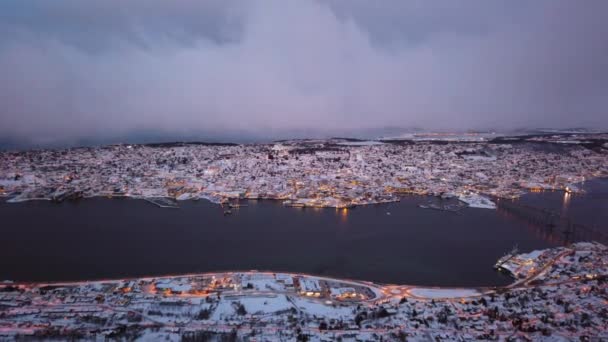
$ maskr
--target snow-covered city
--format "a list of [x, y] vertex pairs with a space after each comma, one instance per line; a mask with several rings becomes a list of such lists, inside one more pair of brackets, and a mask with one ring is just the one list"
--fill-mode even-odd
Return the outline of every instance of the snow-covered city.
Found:
[[408, 341], [608, 342], [608, 43], [608, 0], [477, 0], [457, 1], [349, 0], [235, 0], [173, 1], [155, 0], [3, 0], [0, 9], [0, 341], [369, 342]]
[[454, 197], [473, 207], [493, 209], [497, 198], [513, 199], [528, 191], [556, 190], [571, 193], [579, 192], [577, 184], [591, 178], [608, 175], [608, 134], [550, 134], [527, 136], [493, 136], [484, 134], [451, 135], [422, 134], [407, 137], [366, 141], [343, 139], [285, 141], [268, 144], [206, 144], [184, 143], [72, 148], [63, 150], [38, 150], [0, 153], [0, 195], [9, 197], [8, 201], [51, 200], [100, 196], [144, 198], [163, 207], [178, 207], [175, 201], [205, 199], [220, 203], [241, 199], [281, 199], [286, 206], [347, 208], [354, 206], [395, 201], [403, 194], [429, 194], [447, 198]]
[[[545, 340], [600, 340], [608, 338], [606, 326], [608, 319], [608, 249], [598, 242], [576, 242], [565, 246], [521, 253], [515, 249], [495, 262], [494, 269], [514, 277], [511, 285], [467, 288], [431, 287], [387, 284], [284, 272], [258, 271], [203, 273], [169, 276], [75, 282], [32, 283], [6, 280], [0, 287], [0, 340], [27, 338], [54, 339], [185, 340], [310, 341]], [[608, 134], [559, 134], [524, 136], [451, 135], [429, 134], [369, 141], [342, 139], [284, 141], [267, 144], [219, 144], [181, 143], [74, 148], [62, 150], [9, 151], [0, 153], [0, 190], [9, 205], [38, 200], [67, 201], [90, 197], [141, 198], [163, 208], [179, 208], [179, 201], [205, 199], [224, 206], [224, 215], [244, 204], [238, 200], [275, 199], [290, 207], [327, 207], [345, 210], [349, 207], [395, 201], [412, 194], [458, 199], [460, 203], [419, 205], [423, 208], [457, 211], [464, 206], [492, 209], [503, 199], [514, 199], [527, 192], [560, 191], [567, 197], [582, 192], [581, 181], [608, 175]]]
[[608, 248], [598, 243], [581, 242], [565, 247], [508, 255], [497, 262], [496, 268], [512, 275], [516, 279], [510, 286], [489, 288], [428, 288], [415, 286], [380, 284], [363, 281], [336, 279], [298, 274], [249, 271], [245, 272], [194, 274], [177, 276], [68, 283], [33, 284], [5, 282], [0, 285], [0, 339], [36, 338], [66, 340], [93, 339], [195, 341], [201, 340], [236, 341], [337, 341], [464, 341], [481, 340], [600, 341], [608, 338]]

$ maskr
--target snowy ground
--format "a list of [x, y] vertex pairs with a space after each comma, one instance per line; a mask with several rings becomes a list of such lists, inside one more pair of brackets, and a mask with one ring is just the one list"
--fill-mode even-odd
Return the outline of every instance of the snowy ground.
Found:
[[297, 297], [292, 297], [292, 301], [297, 305], [298, 309], [308, 314], [313, 315], [320, 317], [334, 318], [338, 319], [344, 317], [352, 318], [353, 312], [353, 308], [348, 306], [338, 306], [328, 305], [314, 301], [303, 298]]
[[212, 320], [216, 320], [228, 317], [234, 316], [236, 312], [237, 304], [243, 304], [247, 314], [254, 315], [260, 315], [271, 314], [280, 311], [288, 310], [293, 308], [293, 304], [288, 301], [285, 295], [276, 295], [254, 296], [248, 295], [250, 296], [227, 296], [222, 299], [213, 313], [211, 317]]
[[342, 142], [338, 143], [338, 145], [347, 146], [366, 146], [383, 145], [384, 143], [377, 141], [348, 141], [346, 142]]
[[496, 209], [496, 204], [489, 199], [483, 196], [478, 194], [471, 193], [467, 194], [459, 195], [458, 199], [463, 202], [467, 203], [470, 207], [477, 208], [492, 209]]
[[482, 294], [478, 291], [473, 289], [444, 289], [422, 288], [414, 288], [409, 291], [411, 295], [419, 297], [432, 299], [459, 298], [465, 297], [478, 296]]
[[289, 310], [294, 306], [286, 299], [285, 295], [279, 295], [275, 296], [251, 297], [242, 298], [238, 301], [244, 305], [248, 313], [253, 314], [260, 314], [273, 313], [278, 311]]

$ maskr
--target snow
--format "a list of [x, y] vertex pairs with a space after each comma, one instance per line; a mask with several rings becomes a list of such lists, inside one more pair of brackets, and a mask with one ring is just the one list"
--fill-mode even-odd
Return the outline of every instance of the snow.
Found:
[[276, 280], [283, 283], [287, 286], [293, 286], [293, 278], [291, 275], [283, 274], [276, 274], [275, 279], [276, 277]]
[[239, 300], [239, 298], [230, 298], [234, 300], [222, 298], [218, 305], [213, 312], [209, 320], [216, 321], [220, 320], [226, 317], [228, 317], [236, 314], [234, 306], [232, 304], [233, 301], [235, 302]]
[[147, 330], [141, 336], [135, 339], [135, 341], [165, 341], [169, 342], [176, 341], [174, 342], [181, 341], [181, 337], [180, 335], [175, 333], [161, 332], [155, 332]]
[[293, 297], [292, 300], [297, 306], [302, 311], [311, 315], [327, 317], [328, 318], [337, 318], [346, 317], [350, 318], [353, 316], [352, 307], [348, 307], [338, 306], [335, 307], [311, 300], [309, 300], [299, 297]]
[[302, 278], [300, 280], [300, 285], [301, 291], [306, 292], [320, 292], [321, 288], [318, 281], [316, 279]]
[[0, 179], [0, 186], [7, 187], [19, 185], [23, 184], [23, 181], [21, 180], [16, 181], [11, 179]]
[[195, 197], [194, 196], [194, 195], [190, 193], [184, 193], [178, 196], [177, 196], [176, 200], [181, 201], [189, 200]]
[[473, 193], [465, 194], [459, 195], [458, 199], [463, 202], [469, 205], [469, 207], [477, 208], [492, 209], [496, 209], [496, 204], [489, 199], [481, 195]]
[[238, 301], [244, 305], [246, 310], [249, 314], [262, 313], [273, 313], [279, 311], [287, 310], [292, 308], [293, 306], [287, 299], [284, 294], [277, 296], [249, 297], [242, 298]]
[[544, 253], [544, 251], [542, 250], [535, 250], [531, 252], [526, 254], [522, 254], [519, 256], [523, 259], [535, 260], [536, 259]]
[[266, 274], [253, 274], [249, 275], [244, 275], [241, 279], [241, 287], [246, 289], [248, 285], [251, 285], [253, 289], [260, 290], [284, 290], [284, 286], [276, 281], [275, 281], [274, 277]]
[[172, 291], [179, 292], [186, 292], [191, 290], [192, 286], [190, 284], [186, 284], [170, 281], [172, 280], [162, 280], [158, 282], [155, 285], [158, 290], [168, 289]]
[[583, 143], [582, 141], [578, 140], [559, 140], [554, 142], [562, 144], [578, 144]]
[[343, 142], [337, 143], [337, 145], [350, 146], [368, 146], [383, 145], [384, 143], [377, 141], [346, 141], [348, 142]]
[[241, 303], [245, 308], [247, 314], [268, 314], [291, 309], [293, 306], [284, 295], [270, 295], [258, 296], [246, 295], [240, 296], [227, 296], [222, 299], [213, 313], [210, 320], [217, 320], [228, 317], [236, 316], [236, 306], [232, 303]]
[[484, 173], [480, 172], [476, 172], [475, 175], [476, 177], [481, 179], [483, 180], [487, 180], [488, 178]]
[[474, 289], [445, 289], [423, 288], [414, 288], [409, 291], [410, 295], [411, 294], [419, 297], [432, 299], [449, 298], [458, 298], [465, 297], [478, 296], [482, 294]]
[[356, 293], [355, 289], [350, 287], [342, 288], [333, 288], [333, 286], [330, 290], [330, 295], [335, 297], [336, 296], [346, 295], [349, 294]]
[[475, 161], [495, 161], [496, 159], [496, 157], [492, 156], [471, 155], [466, 155], [468, 156], [464, 156], [465, 159]]

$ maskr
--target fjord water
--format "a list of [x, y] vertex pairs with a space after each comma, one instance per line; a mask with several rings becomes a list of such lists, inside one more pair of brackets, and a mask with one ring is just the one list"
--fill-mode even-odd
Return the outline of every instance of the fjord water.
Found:
[[561, 191], [546, 191], [542, 193], [530, 193], [521, 197], [520, 201], [525, 204], [547, 209], [567, 217], [571, 218], [574, 222], [588, 226], [592, 226], [602, 232], [608, 234], [608, 178], [596, 178], [576, 185], [585, 192], [583, 193], [569, 195]]
[[[249, 206], [234, 210], [232, 215], [224, 217], [222, 208], [205, 200], [181, 202], [180, 209], [163, 209], [141, 200], [97, 198], [59, 203], [39, 201], [16, 204], [0, 203], [2, 245], [0, 249], [0, 278], [18, 281], [47, 281], [86, 280], [229, 270], [262, 270], [289, 271], [390, 283], [447, 286], [485, 286], [507, 284], [512, 279], [493, 270], [492, 266], [498, 258], [517, 244], [522, 251], [551, 247], [559, 244], [534, 228], [496, 210], [466, 208], [460, 214], [419, 208], [417, 204], [429, 202], [429, 197], [407, 196], [397, 203], [374, 205], [347, 210], [286, 208], [276, 201], [248, 201]], [[570, 208], [585, 202], [585, 196], [579, 196], [570, 202]], [[553, 194], [534, 194], [536, 201], [543, 201], [542, 197]]]

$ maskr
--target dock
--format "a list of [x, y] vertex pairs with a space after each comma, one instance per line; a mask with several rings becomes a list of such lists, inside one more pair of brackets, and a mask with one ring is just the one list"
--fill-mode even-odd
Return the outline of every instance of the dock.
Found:
[[178, 209], [179, 207], [176, 201], [173, 200], [168, 198], [160, 197], [157, 197], [153, 198], [144, 198], [147, 202], [151, 203], [161, 208], [167, 208]]
[[456, 213], [458, 213], [463, 209], [467, 207], [463, 205], [453, 204], [443, 204], [429, 203], [427, 204], [419, 204], [418, 206], [419, 208], [428, 209], [438, 210], [442, 211], [446, 211]]

